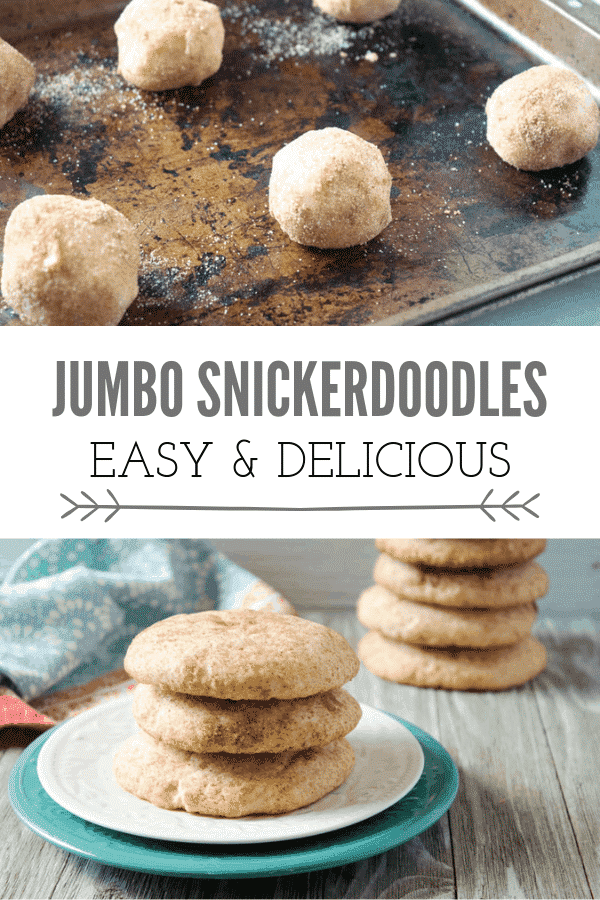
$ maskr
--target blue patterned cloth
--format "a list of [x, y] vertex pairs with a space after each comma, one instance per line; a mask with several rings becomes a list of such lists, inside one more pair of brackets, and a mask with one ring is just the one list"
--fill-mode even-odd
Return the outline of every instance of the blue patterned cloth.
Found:
[[169, 615], [238, 606], [259, 582], [256, 576], [239, 567], [201, 540], [174, 540], [59, 539], [38, 541], [12, 566], [0, 588], [0, 677], [24, 699], [29, 700], [48, 691], [84, 683], [106, 672], [121, 666], [126, 649], [135, 634], [152, 623]]

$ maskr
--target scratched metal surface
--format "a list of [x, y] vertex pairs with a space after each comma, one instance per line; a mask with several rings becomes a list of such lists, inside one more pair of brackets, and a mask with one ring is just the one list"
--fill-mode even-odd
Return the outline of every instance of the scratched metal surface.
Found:
[[[536, 174], [519, 172], [500, 161], [485, 141], [484, 102], [497, 84], [536, 61], [452, 0], [405, 0], [396, 14], [372, 27], [343, 26], [317, 14], [306, 0], [260, 0], [246, 5], [220, 0], [227, 34], [223, 67], [200, 87], [152, 94], [126, 85], [116, 73], [115, 11], [77, 19], [53, 31], [38, 10], [28, 30], [14, 3], [0, 2], [0, 32], [36, 63], [39, 75], [30, 103], [0, 133], [0, 233], [16, 203], [42, 192], [93, 195], [119, 209], [135, 224], [143, 251], [139, 297], [123, 319], [123, 325], [353, 325], [429, 321], [600, 259], [600, 150], [566, 169]], [[291, 243], [268, 214], [267, 193], [272, 155], [284, 144], [306, 130], [330, 125], [348, 128], [381, 147], [393, 177], [393, 224], [366, 246], [344, 251], [320, 251]], [[2, 324], [19, 324], [10, 311], [2, 312]]]

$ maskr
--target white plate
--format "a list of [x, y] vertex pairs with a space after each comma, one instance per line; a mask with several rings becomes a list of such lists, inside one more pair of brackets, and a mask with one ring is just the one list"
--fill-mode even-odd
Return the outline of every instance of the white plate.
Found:
[[137, 728], [132, 715], [131, 698], [126, 696], [91, 709], [58, 726], [43, 746], [38, 759], [38, 776], [43, 787], [53, 800], [68, 811], [90, 822], [113, 830], [155, 839], [210, 844], [239, 844], [302, 838], [335, 830], [360, 822], [391, 806], [413, 788], [422, 773], [424, 760], [420, 744], [407, 728], [386, 714], [367, 706], [362, 706], [363, 715], [357, 727], [348, 737], [356, 753], [356, 766], [347, 781], [336, 790], [312, 805], [291, 813], [275, 816], [250, 816], [239, 819], [214, 818], [161, 809], [124, 791], [116, 782], [112, 773], [112, 759], [116, 750]]

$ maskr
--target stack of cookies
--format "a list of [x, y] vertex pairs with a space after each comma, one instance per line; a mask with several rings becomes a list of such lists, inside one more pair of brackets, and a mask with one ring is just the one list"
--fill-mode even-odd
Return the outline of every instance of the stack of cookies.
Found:
[[172, 616], [153, 625], [135, 637], [124, 660], [127, 672], [140, 683], [134, 689], [133, 714], [142, 732], [131, 737], [116, 753], [113, 774], [123, 789], [160, 807], [229, 818], [256, 814], [280, 814], [305, 806], [323, 797], [344, 782], [354, 766], [354, 752], [345, 737], [357, 724], [362, 713], [359, 705], [341, 686], [357, 674], [360, 662], [342, 635], [312, 621], [262, 610], [238, 609]]
[[359, 643], [358, 653], [367, 668], [376, 675], [394, 682], [420, 686], [453, 689], [501, 690], [522, 684], [539, 674], [546, 664], [546, 649], [530, 633], [537, 614], [536, 601], [546, 593], [548, 582], [546, 572], [533, 560], [545, 548], [545, 541], [538, 539], [378, 539], [376, 544], [381, 553], [376, 562], [374, 576], [376, 583], [359, 597], [357, 612], [360, 622], [370, 630]]

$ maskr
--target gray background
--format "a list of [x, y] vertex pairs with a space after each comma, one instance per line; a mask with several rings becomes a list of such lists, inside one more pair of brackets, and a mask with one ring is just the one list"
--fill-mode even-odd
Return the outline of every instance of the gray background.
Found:
[[[287, 540], [270, 539], [266, 540], [235, 539], [212, 541], [215, 546], [239, 564], [248, 569], [276, 588], [297, 607], [352, 607], [361, 591], [372, 582], [371, 572], [377, 554], [373, 539]], [[539, 606], [540, 617], [564, 618], [576, 616], [600, 618], [600, 539], [552, 539], [539, 560], [550, 576], [550, 590]], [[12, 562], [33, 543], [33, 539], [0, 539], [0, 577]]]

